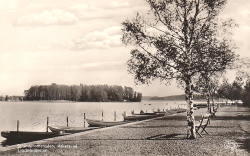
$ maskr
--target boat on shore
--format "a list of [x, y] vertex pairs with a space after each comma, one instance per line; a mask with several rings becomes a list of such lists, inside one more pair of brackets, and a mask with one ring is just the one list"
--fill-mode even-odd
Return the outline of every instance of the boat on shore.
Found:
[[45, 139], [58, 136], [64, 135], [64, 133], [62, 132], [40, 132], [24, 131], [2, 131], [1, 134], [1, 136], [9, 140], [38, 140]]
[[100, 127], [75, 127], [59, 126], [48, 126], [49, 129], [53, 132], [57, 132], [64, 131], [66, 133], [77, 133], [86, 131], [96, 129]]
[[135, 114], [131, 114], [134, 115], [156, 115], [156, 113], [154, 112], [152, 113], [145, 113]]
[[164, 115], [160, 114], [156, 114], [150, 115], [141, 114], [139, 115], [134, 115], [128, 116], [124, 116], [124, 120], [127, 121], [134, 121], [143, 120], [159, 117]]
[[129, 122], [127, 121], [106, 121], [98, 120], [86, 119], [87, 123], [88, 121], [89, 126], [94, 127], [92, 126], [97, 127], [106, 127], [118, 125], [125, 124]]
[[178, 108], [176, 109], [171, 109], [171, 111], [173, 111], [177, 113], [181, 113], [186, 112], [186, 109], [184, 108]]
[[133, 115], [156, 115], [156, 113], [155, 112], [149, 113], [146, 112], [146, 114], [142, 109], [139, 114], [134, 113], [134, 110], [132, 110], [131, 113]]

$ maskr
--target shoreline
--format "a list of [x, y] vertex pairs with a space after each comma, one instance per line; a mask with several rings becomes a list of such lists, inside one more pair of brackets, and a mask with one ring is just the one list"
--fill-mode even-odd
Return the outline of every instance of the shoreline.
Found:
[[[186, 113], [182, 113], [174, 114], [169, 116], [135, 122], [123, 125], [114, 126], [86, 132], [78, 133], [70, 135], [27, 143], [27, 144], [35, 146], [36, 145], [53, 145], [57, 147], [53, 148], [48, 148], [44, 154], [49, 155], [128, 155], [200, 155], [204, 154], [211, 155], [246, 155], [250, 153], [246, 143], [250, 140], [250, 133], [244, 131], [244, 127], [246, 131], [250, 125], [248, 122], [250, 118], [249, 108], [232, 106], [223, 106], [216, 114], [217, 117], [211, 119], [211, 123], [206, 129], [210, 135], [206, 135], [202, 138], [198, 137], [194, 140], [190, 140], [184, 139], [186, 134]], [[2, 152], [1, 150], [0, 154], [13, 155], [23, 153], [18, 153], [17, 145], [11, 147], [12, 149]], [[202, 114], [206, 113], [208, 109], [204, 108], [198, 110], [195, 112], [196, 120], [198, 120]], [[234, 152], [225, 145], [228, 141], [238, 145]], [[36, 153], [29, 151], [24, 155], [32, 155]], [[63, 145], [62, 147], [58, 147], [58, 145]], [[76, 145], [77, 145], [77, 148], [72, 148]], [[237, 115], [242, 112], [242, 115]]]

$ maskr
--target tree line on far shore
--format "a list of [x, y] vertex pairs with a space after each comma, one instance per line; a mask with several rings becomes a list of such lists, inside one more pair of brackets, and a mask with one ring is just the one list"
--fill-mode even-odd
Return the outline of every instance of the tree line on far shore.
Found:
[[64, 85], [60, 85], [53, 83], [50, 85], [40, 85], [32, 86], [27, 90], [24, 91], [24, 100], [28, 101], [41, 100], [66, 100], [70, 101], [91, 102], [115, 102], [113, 101], [120, 102], [126, 101], [133, 102], [140, 102], [142, 98], [142, 93], [134, 91], [134, 89], [126, 86], [124, 87], [117, 85], [111, 85], [113, 86], [105, 85], [82, 85], [84, 84], [76, 85], [70, 85], [72, 86]]
[[14, 96], [16, 95], [11, 96], [5, 95], [7, 96], [0, 96], [0, 101], [23, 101], [23, 96]]

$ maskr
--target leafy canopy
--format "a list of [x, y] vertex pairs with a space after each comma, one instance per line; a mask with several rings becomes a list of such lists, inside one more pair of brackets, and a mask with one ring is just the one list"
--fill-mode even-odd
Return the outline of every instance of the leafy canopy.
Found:
[[167, 82], [174, 78], [181, 81], [189, 80], [196, 75], [202, 73], [221, 71], [230, 65], [237, 57], [233, 51], [235, 47], [231, 40], [230, 36], [231, 34], [229, 30], [235, 25], [233, 20], [223, 21], [221, 22], [217, 17], [220, 11], [226, 3], [226, 0], [146, 0], [150, 7], [150, 10], [144, 15], [137, 13], [135, 18], [126, 20], [122, 23], [123, 27], [123, 35], [122, 40], [125, 45], [133, 44], [136, 48], [131, 51], [131, 59], [128, 60], [128, 71], [135, 76], [134, 77], [137, 83], [147, 84], [156, 78], [160, 78], [160, 80]]

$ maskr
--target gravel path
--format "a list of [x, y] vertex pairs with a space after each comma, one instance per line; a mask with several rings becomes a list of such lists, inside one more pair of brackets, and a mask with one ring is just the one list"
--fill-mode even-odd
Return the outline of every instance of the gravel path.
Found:
[[[130, 155], [179, 155], [196, 156], [209, 155], [228, 156], [235, 155], [240, 156], [249, 155], [249, 143], [250, 137], [249, 124], [250, 114], [248, 108], [231, 106], [227, 106], [219, 109], [215, 118], [212, 118], [211, 123], [206, 129], [210, 135], [206, 135], [202, 138], [197, 135], [197, 139], [193, 140], [185, 139], [187, 130], [185, 113], [176, 114], [171, 116], [120, 126], [116, 126], [111, 128], [106, 128], [86, 133], [80, 133], [76, 135], [50, 139], [47, 141], [28, 143], [32, 146], [32, 150], [36, 150], [39, 152], [29, 151], [31, 148], [21, 148], [3, 152], [0, 155], [67, 155], [86, 155], [90, 156], [109, 155], [115, 156]], [[206, 113], [206, 109], [200, 109], [195, 112], [196, 116], [196, 121], [200, 119], [201, 114]], [[42, 152], [37, 150], [44, 150]], [[37, 147], [38, 144], [41, 147]]]

